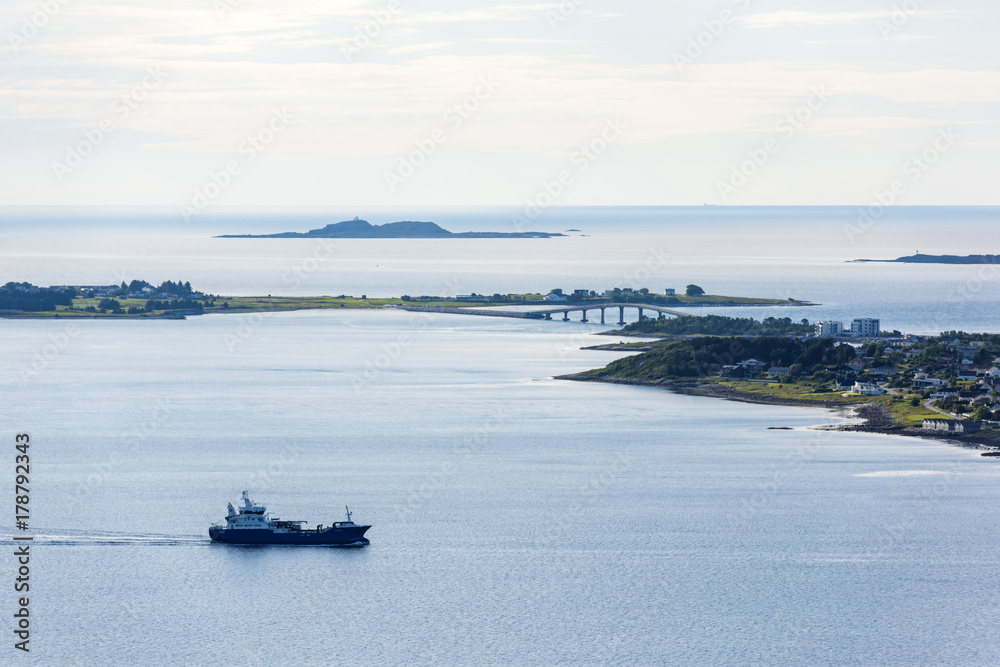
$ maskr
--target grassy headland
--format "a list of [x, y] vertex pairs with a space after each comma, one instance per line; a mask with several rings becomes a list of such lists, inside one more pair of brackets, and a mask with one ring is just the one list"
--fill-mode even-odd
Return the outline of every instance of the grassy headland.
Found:
[[[1000, 351], [1000, 335], [947, 332], [941, 336], [856, 346], [832, 339], [775, 337], [732, 337], [700, 336], [612, 346], [597, 346], [602, 349], [632, 349], [641, 353], [614, 361], [606, 367], [563, 378], [568, 379], [654, 386], [704, 395], [753, 402], [789, 405], [862, 408], [866, 423], [852, 429], [928, 436], [921, 429], [924, 419], [960, 421], [970, 416], [975, 424], [1000, 421], [1000, 383], [993, 363]], [[962, 437], [976, 442], [998, 444], [992, 429]]]
[[349, 295], [304, 297], [288, 296], [221, 296], [194, 291], [189, 283], [167, 281], [156, 287], [146, 281], [134, 280], [128, 284], [104, 286], [63, 286], [42, 288], [26, 283], [8, 283], [0, 289], [0, 317], [108, 317], [115, 318], [138, 317], [180, 317], [208, 313], [285, 311], [308, 309], [366, 309], [393, 306], [421, 306], [442, 309], [533, 305], [542, 306], [598, 306], [604, 303], [639, 303], [655, 305], [698, 306], [748, 306], [811, 305], [804, 301], [720, 296], [655, 295], [645, 290], [615, 290], [611, 296], [598, 296], [594, 293], [568, 295], [564, 301], [547, 301], [542, 293], [478, 295], [473, 294], [460, 297], [412, 296], [373, 298]]

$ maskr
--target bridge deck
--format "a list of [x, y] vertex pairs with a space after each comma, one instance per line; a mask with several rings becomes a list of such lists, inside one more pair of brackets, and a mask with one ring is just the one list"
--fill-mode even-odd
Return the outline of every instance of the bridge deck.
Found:
[[695, 317], [694, 315], [652, 304], [624, 303], [612, 303], [588, 304], [542, 308], [519, 311], [500, 309], [487, 309], [463, 307], [423, 306], [416, 305], [394, 306], [398, 309], [419, 312], [430, 312], [529, 319], [550, 318], [555, 314], [567, 314], [571, 312], [580, 312], [618, 308], [633, 308], [645, 310], [650, 310], [660, 313], [681, 317]]

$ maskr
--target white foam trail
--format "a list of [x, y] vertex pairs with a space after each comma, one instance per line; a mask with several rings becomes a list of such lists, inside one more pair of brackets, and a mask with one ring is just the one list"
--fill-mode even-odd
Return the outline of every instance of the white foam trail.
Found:
[[32, 535], [34, 544], [45, 544], [63, 546], [97, 546], [118, 545], [151, 546], [191, 545], [206, 544], [210, 542], [209, 537], [161, 535], [124, 535], [106, 534], [102, 535], [84, 534], [56, 534], [38, 533]]

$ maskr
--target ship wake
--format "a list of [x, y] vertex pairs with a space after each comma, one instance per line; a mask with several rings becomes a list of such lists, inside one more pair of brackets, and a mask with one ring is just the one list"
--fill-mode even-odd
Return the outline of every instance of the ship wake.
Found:
[[111, 532], [83, 532], [67, 531], [65, 532], [46, 532], [33, 534], [33, 543], [49, 546], [206, 546], [210, 544], [210, 540], [206, 537], [195, 535], [175, 535], [148, 533], [130, 534]]

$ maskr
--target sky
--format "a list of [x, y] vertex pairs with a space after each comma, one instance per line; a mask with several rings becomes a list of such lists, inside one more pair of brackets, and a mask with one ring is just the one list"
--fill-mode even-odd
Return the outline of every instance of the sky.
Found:
[[866, 205], [996, 205], [1000, 110], [1000, 4], [993, 0], [880, 0], [794, 3], [763, 0], [563, 0], [558, 2], [447, 0], [304, 0], [283, 4], [258, 0], [173, 0], [167, 4], [114, 0], [4, 0], [0, 15], [0, 205], [168, 205], [195, 216], [210, 206], [434, 206], [523, 205], [527, 211], [554, 205]]

